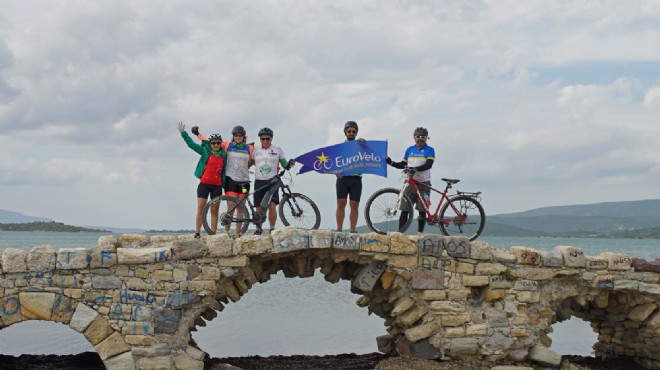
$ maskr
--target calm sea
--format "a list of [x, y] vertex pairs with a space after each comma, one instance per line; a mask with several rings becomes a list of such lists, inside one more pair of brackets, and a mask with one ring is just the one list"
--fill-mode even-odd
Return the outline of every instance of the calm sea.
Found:
[[[280, 272], [267, 282], [255, 286], [238, 302], [228, 304], [218, 317], [192, 334], [199, 347], [214, 357], [257, 355], [266, 356], [270, 355], [362, 353], [377, 352], [375, 337], [386, 334], [384, 320], [374, 315], [369, 316], [366, 308], [360, 308], [354, 303], [359, 296], [350, 293], [350, 282], [342, 281], [336, 284], [328, 284], [318, 270], [313, 278], [285, 278]], [[72, 354], [94, 350], [84, 337], [67, 326], [51, 322], [29, 321], [13, 325], [0, 331], [0, 354], [12, 355], [29, 354]], [[649, 260], [660, 258], [660, 240], [564, 238], [537, 238], [487, 237], [482, 239], [494, 247], [526, 246], [540, 250], [551, 250], [558, 245], [568, 245], [581, 248], [587, 255], [597, 255], [605, 251], [622, 253]], [[55, 248], [70, 247], [94, 247], [99, 237], [107, 234], [85, 233], [54, 233], [0, 232], [0, 252], [9, 247], [29, 249], [33, 246], [48, 244]], [[596, 338], [588, 323], [576, 318], [554, 325], [552, 349], [562, 354], [590, 355]]]

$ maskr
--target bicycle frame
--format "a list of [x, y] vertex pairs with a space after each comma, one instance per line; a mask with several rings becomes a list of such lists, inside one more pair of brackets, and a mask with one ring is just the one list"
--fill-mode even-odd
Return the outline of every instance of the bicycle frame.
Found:
[[[427, 221], [429, 224], [440, 223], [447, 223], [455, 221], [455, 218], [439, 219], [438, 215], [440, 210], [445, 202], [449, 201], [450, 196], [447, 195], [448, 191], [453, 187], [451, 186], [459, 181], [454, 180], [444, 179], [441, 179], [447, 183], [445, 190], [441, 191], [429, 185], [414, 179], [412, 174], [408, 173], [404, 170], [407, 174], [407, 178], [399, 194], [399, 197], [397, 201], [397, 209], [400, 203], [400, 199], [404, 196], [405, 191], [408, 186], [412, 186], [418, 200], [424, 209], [427, 216]], [[427, 204], [427, 202], [421, 194], [419, 186], [423, 186], [433, 192], [440, 194], [441, 198], [436, 207], [435, 211], [432, 214], [431, 210]], [[449, 204], [456, 214], [462, 215], [457, 207], [451, 201]]]
[[[227, 213], [232, 213], [231, 222], [249, 222], [256, 223], [263, 222], [263, 220], [255, 220], [254, 214], [256, 214], [255, 205], [251, 202], [250, 197], [255, 193], [273, 184], [274, 184], [264, 196], [259, 206], [264, 212], [268, 209], [268, 205], [276, 192], [281, 189], [283, 195], [292, 193], [289, 186], [283, 183], [281, 177], [285, 172], [287, 170], [283, 170], [275, 176], [269, 183], [240, 198], [232, 207], [227, 210]], [[232, 215], [238, 206], [238, 204], [247, 202], [250, 213], [249, 217], [242, 217], [238, 218]]]

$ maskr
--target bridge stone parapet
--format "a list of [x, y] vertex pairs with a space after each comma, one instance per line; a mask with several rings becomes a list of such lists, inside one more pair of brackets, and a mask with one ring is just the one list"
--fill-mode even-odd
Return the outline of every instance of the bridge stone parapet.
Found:
[[239, 300], [255, 284], [267, 281], [280, 270], [287, 277], [311, 277], [318, 270], [330, 284], [345, 278], [352, 281], [350, 290], [359, 295], [356, 303], [383, 318], [389, 335], [376, 338], [380, 351], [427, 359], [454, 358], [492, 364], [511, 364], [529, 360], [546, 366], [558, 366], [562, 357], [549, 349], [551, 324], [576, 316], [590, 322], [599, 337], [594, 349], [597, 357], [630, 356], [647, 368], [660, 369], [660, 272], [660, 261], [635, 260], [616, 252], [587, 257], [580, 249], [564, 245], [547, 252], [520, 246], [497, 250], [484, 242], [428, 234], [417, 236], [342, 233], [323, 230], [304, 230], [287, 227], [263, 236], [248, 235], [234, 240], [223, 234], [203, 237], [161, 235], [155, 236], [135, 235], [103, 236], [93, 249], [36, 247], [29, 251], [7, 248], [0, 259], [0, 329], [27, 320], [47, 320], [62, 323], [81, 333], [94, 347], [108, 369], [202, 369], [205, 355], [191, 338], [191, 331], [216, 317], [226, 305]]

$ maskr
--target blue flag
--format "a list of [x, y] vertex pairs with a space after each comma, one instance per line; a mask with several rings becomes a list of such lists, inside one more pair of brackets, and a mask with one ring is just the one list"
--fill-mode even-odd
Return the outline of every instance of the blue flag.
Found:
[[309, 171], [339, 175], [372, 174], [387, 177], [387, 166], [386, 162], [387, 152], [387, 141], [364, 141], [354, 140], [335, 145], [317, 149], [297, 157], [295, 161], [303, 165], [298, 174], [305, 173]]

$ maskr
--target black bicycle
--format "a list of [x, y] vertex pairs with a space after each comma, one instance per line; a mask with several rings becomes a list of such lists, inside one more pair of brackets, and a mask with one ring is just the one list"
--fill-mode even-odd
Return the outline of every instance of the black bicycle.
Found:
[[[250, 222], [258, 225], [268, 221], [267, 216], [268, 205], [276, 191], [282, 191], [278, 208], [279, 216], [285, 226], [292, 225], [299, 228], [310, 229], [319, 229], [321, 218], [318, 206], [306, 195], [291, 192], [292, 176], [288, 176], [288, 184], [284, 183], [282, 176], [289, 170], [285, 168], [280, 172], [266, 185], [241, 198], [224, 195], [214, 198], [206, 204], [203, 210], [203, 225], [206, 232], [211, 236], [217, 232], [218, 223], [225, 229], [233, 223], [239, 223], [239, 234], [245, 234]], [[260, 205], [261, 210], [258, 211], [251, 201], [251, 194], [273, 184], [265, 195]], [[248, 182], [239, 183], [246, 192]]]

